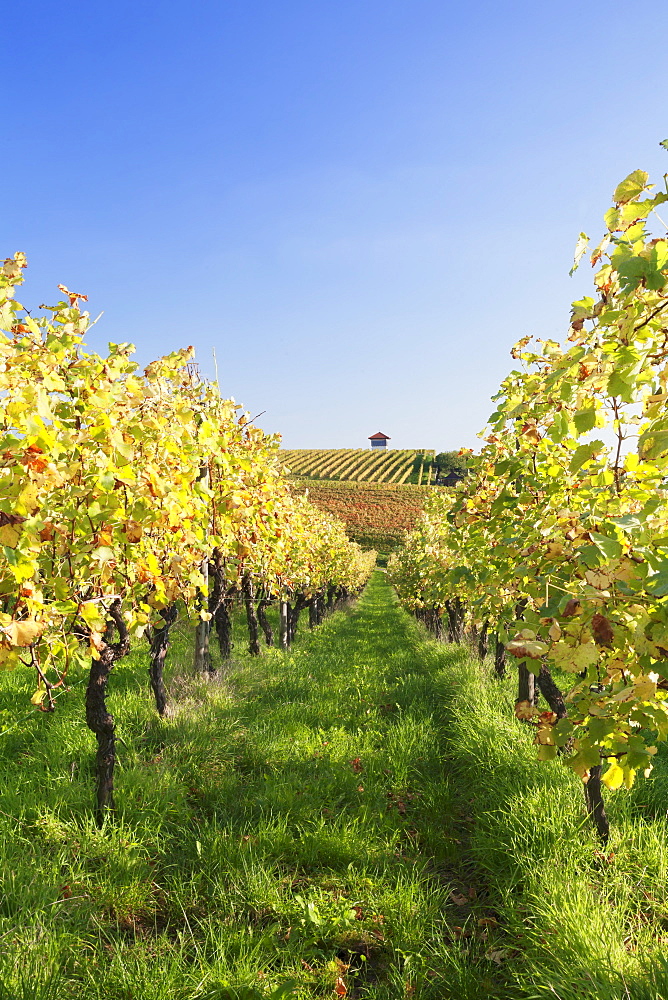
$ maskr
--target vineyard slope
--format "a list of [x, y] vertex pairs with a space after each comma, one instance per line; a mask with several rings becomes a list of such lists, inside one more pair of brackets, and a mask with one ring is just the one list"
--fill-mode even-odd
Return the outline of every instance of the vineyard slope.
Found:
[[338, 481], [320, 481], [301, 479], [294, 482], [294, 492], [306, 493], [310, 501], [318, 507], [344, 521], [349, 537], [361, 545], [383, 551], [391, 551], [402, 543], [405, 531], [412, 530], [422, 512], [427, 495], [434, 489], [423, 486], [393, 483]]
[[430, 485], [432, 464], [435, 454], [434, 450], [391, 449], [387, 451], [367, 449], [297, 449], [281, 451], [281, 457], [290, 476], [313, 480], [318, 480], [417, 485]]

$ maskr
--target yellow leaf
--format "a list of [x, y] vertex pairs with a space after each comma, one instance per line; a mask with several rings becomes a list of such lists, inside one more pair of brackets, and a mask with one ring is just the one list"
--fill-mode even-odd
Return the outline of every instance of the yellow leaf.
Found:
[[142, 525], [135, 521], [129, 521], [125, 527], [125, 533], [127, 538], [130, 543], [138, 542], [141, 538], [143, 533], [143, 529]]
[[[633, 786], [637, 769], [626, 768], [625, 772], [624, 781], [626, 788], [630, 790]], [[651, 771], [651, 766], [649, 770]]]
[[655, 697], [657, 685], [656, 682], [650, 677], [643, 675], [639, 675], [634, 681], [634, 695], [639, 700], [649, 700]]
[[607, 590], [615, 578], [613, 573], [605, 571], [587, 570], [585, 573], [585, 579], [590, 585], [596, 589], [603, 590]]
[[78, 609], [81, 616], [88, 625], [99, 632], [103, 631], [106, 623], [106, 619], [101, 613], [98, 602], [91, 601], [87, 601], [80, 604]]
[[24, 510], [29, 514], [34, 513], [40, 505], [38, 498], [38, 490], [36, 486], [32, 484], [28, 484], [22, 490], [17, 499], [16, 506], [17, 510]]
[[599, 651], [594, 642], [583, 643], [577, 646], [571, 646], [561, 641], [554, 644], [549, 651], [549, 656], [558, 668], [568, 672], [580, 673], [599, 660]]
[[15, 548], [18, 543], [22, 530], [15, 525], [9, 524], [5, 524], [0, 529], [0, 545], [4, 545], [10, 548]]
[[554, 642], [558, 641], [560, 639], [562, 631], [558, 623], [555, 620], [548, 631], [549, 638]]
[[17, 647], [23, 647], [31, 645], [44, 631], [45, 625], [34, 620], [24, 620], [22, 621], [13, 621], [7, 626], [3, 630], [12, 646]]
[[615, 760], [610, 766], [601, 779], [608, 788], [612, 790], [619, 788], [624, 781], [624, 771]]
[[46, 696], [46, 690], [42, 689], [38, 689], [32, 696], [30, 700], [33, 705], [41, 705], [41, 704]]
[[6, 646], [0, 646], [0, 670], [12, 670], [16, 668], [20, 661], [19, 654], [16, 649], [11, 649]]

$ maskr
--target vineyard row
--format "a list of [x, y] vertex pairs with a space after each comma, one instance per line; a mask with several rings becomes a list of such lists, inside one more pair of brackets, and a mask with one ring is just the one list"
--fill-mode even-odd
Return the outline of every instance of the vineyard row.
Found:
[[195, 624], [195, 666], [210, 673], [209, 632], [215, 628], [223, 658], [230, 655], [230, 602], [241, 601], [246, 608], [251, 654], [259, 654], [258, 635], [268, 603], [278, 603], [281, 647], [289, 645], [300, 611], [308, 606], [314, 626], [326, 610], [362, 588], [376, 559], [348, 540], [343, 523], [292, 492], [283, 476], [278, 440], [255, 428], [237, 404], [221, 398], [217, 387], [199, 379], [189, 348], [152, 362], [140, 373], [128, 344], [111, 345], [107, 357], [86, 352], [82, 342], [90, 321], [81, 296], [60, 285], [64, 298], [40, 315], [24, 309], [15, 297], [27, 261], [18, 253], [0, 267], [0, 669], [28, 668], [35, 673], [34, 707], [53, 712], [57, 698], [78, 674], [87, 676], [86, 721], [97, 740], [97, 806], [100, 819], [113, 805], [116, 724], [107, 707], [106, 694], [112, 669], [141, 639], [149, 641], [149, 672], [158, 712], [166, 714], [166, 693], [162, 675], [172, 627], [184, 615]]

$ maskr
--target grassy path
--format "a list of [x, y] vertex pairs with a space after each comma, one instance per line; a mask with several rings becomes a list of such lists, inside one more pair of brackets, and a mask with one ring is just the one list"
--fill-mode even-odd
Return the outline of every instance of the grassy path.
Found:
[[[475, 887], [457, 867], [467, 819], [454, 801], [444, 773], [438, 718], [439, 704], [429, 673], [446, 651], [424, 641], [420, 629], [395, 603], [383, 573], [378, 572], [353, 612], [338, 613], [287, 656], [271, 649], [259, 661], [241, 658], [228, 683], [207, 686], [176, 678], [171, 687], [179, 698], [177, 715], [166, 723], [153, 714], [139, 660], [123, 666], [114, 676], [112, 705], [122, 739], [117, 821], [98, 832], [90, 817], [92, 740], [82, 720], [82, 686], [62, 702], [55, 717], [41, 716], [0, 743], [0, 820], [4, 893], [0, 910], [0, 997], [126, 1000], [240, 1000], [281, 995], [282, 983], [293, 997], [336, 996], [387, 998], [434, 998], [494, 995], [493, 963], [472, 978], [458, 957], [457, 929], [469, 912]], [[0, 708], [16, 701], [17, 678], [2, 678]]]
[[[341, 996], [371, 1000], [582, 1000], [668, 1000], [668, 963], [661, 957], [668, 920], [668, 851], [665, 816], [668, 788], [668, 760], [659, 754], [656, 780], [610, 803], [613, 827], [612, 853], [604, 857], [586, 828], [580, 788], [560, 765], [537, 766], [529, 732], [512, 718], [513, 681], [492, 683], [463, 650], [435, 643], [399, 608], [382, 572], [377, 572], [358, 605], [301, 636], [291, 655], [269, 649], [258, 661], [241, 655], [225, 681], [209, 684], [191, 678], [188, 642], [172, 658], [170, 687], [176, 714], [165, 722], [156, 717], [148, 693], [145, 656], [136, 653], [114, 671], [111, 702], [121, 739], [116, 821], [98, 831], [91, 818], [93, 740], [83, 721], [83, 684], [75, 685], [53, 716], [38, 714], [0, 739], [0, 1000], [302, 1000]], [[0, 720], [22, 716], [34, 680], [18, 672], [0, 675]]]

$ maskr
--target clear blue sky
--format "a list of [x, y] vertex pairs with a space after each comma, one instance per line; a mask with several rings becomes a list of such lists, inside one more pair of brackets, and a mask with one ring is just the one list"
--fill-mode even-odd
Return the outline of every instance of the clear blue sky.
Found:
[[490, 410], [489, 398], [511, 366], [508, 349], [523, 334], [558, 336], [566, 329], [569, 303], [591, 287], [588, 267], [567, 278], [579, 230], [598, 236], [613, 187], [630, 170], [644, 166], [658, 182], [668, 163], [657, 143], [668, 136], [668, 3], [650, 0], [640, 7], [611, 0], [454, 3], [449, 0], [164, 0], [151, 4], [125, 0], [27, 0], [4, 20], [2, 258], [23, 249], [31, 262], [22, 297], [27, 305], [56, 300], [58, 282], [89, 295], [91, 313], [105, 312], [89, 339], [91, 347], [104, 351], [108, 340], [135, 342], [140, 362], [192, 342], [207, 375], [215, 346], [222, 391], [253, 412], [267, 410], [258, 424], [283, 434], [285, 447], [358, 447], [377, 429], [391, 435], [393, 447], [471, 447]]

